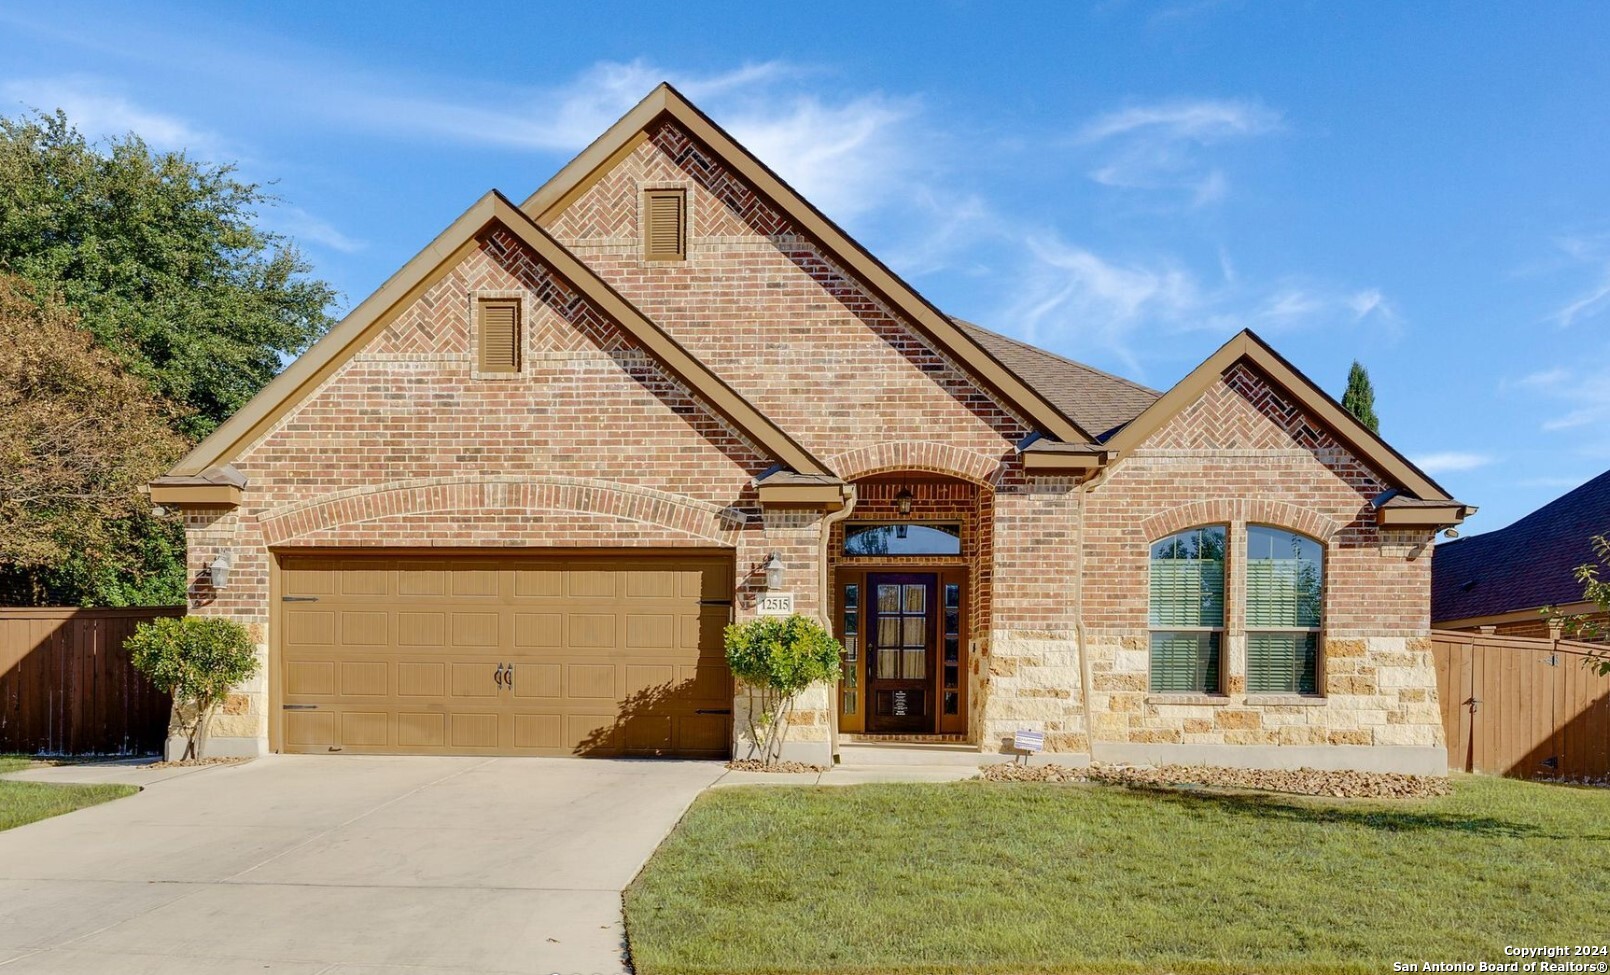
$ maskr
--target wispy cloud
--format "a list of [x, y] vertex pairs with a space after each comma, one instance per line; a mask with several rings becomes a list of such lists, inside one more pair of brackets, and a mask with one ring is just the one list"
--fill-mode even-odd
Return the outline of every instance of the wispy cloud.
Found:
[[1219, 253], [1220, 280], [1210, 282], [1167, 254], [1117, 260], [1048, 232], [1030, 238], [1020, 274], [1011, 283], [1012, 298], [998, 316], [1029, 339], [1053, 347], [1087, 352], [1098, 349], [1113, 354], [1138, 373], [1144, 348], [1150, 339], [1193, 331], [1209, 331], [1226, 336], [1245, 327], [1272, 334], [1317, 326], [1369, 328], [1395, 334], [1402, 323], [1388, 298], [1378, 288], [1346, 289], [1304, 279], [1255, 284], [1238, 279], [1227, 251]]
[[1493, 462], [1494, 458], [1486, 454], [1456, 451], [1445, 451], [1422, 455], [1414, 458], [1415, 464], [1427, 473], [1433, 475], [1468, 471], [1483, 467]]
[[214, 155], [222, 149], [222, 142], [217, 136], [177, 116], [143, 107], [98, 79], [80, 75], [55, 78], [16, 79], [0, 83], [0, 99], [6, 110], [19, 109], [52, 112], [60, 109], [81, 132], [92, 138], [121, 137], [134, 132], [155, 148], [170, 151], [182, 150], [203, 156]]
[[1610, 235], [1571, 235], [1557, 239], [1555, 243], [1563, 255], [1576, 265], [1587, 269], [1591, 283], [1581, 288], [1568, 300], [1547, 316], [1562, 328], [1568, 328], [1580, 322], [1594, 319], [1610, 308]]
[[1190, 206], [1198, 207], [1219, 202], [1228, 196], [1230, 179], [1222, 166], [1208, 162], [1206, 148], [1220, 143], [1259, 136], [1281, 129], [1281, 114], [1253, 101], [1223, 100], [1178, 100], [1123, 108], [1090, 119], [1078, 132], [1074, 141], [1096, 155], [1097, 161], [1086, 175], [1099, 184], [1120, 189], [1168, 191], [1183, 194]]
[[305, 242], [347, 254], [357, 253], [368, 246], [367, 242], [350, 237], [328, 222], [296, 206], [280, 205], [265, 209], [260, 215], [261, 222], [269, 228], [301, 242]]
[[1520, 391], [1555, 405], [1555, 412], [1539, 425], [1542, 432], [1574, 431], [1610, 423], [1610, 377], [1610, 348], [1597, 352], [1578, 352], [1570, 366], [1554, 366], [1501, 382], [1500, 391]]

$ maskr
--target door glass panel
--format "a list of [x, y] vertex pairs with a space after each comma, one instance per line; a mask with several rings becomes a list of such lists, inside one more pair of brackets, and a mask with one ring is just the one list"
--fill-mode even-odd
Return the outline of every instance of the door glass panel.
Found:
[[897, 614], [900, 610], [900, 593], [901, 587], [897, 585], [878, 585], [877, 590], [877, 609], [880, 614]]
[[959, 639], [954, 635], [947, 635], [944, 639], [944, 662], [948, 665], [955, 664], [959, 664]]
[[903, 638], [900, 644], [909, 649], [913, 648], [922, 649], [926, 644], [926, 619], [922, 616], [909, 616], [903, 618]]
[[904, 663], [902, 677], [909, 680], [916, 680], [925, 678], [925, 663], [926, 649], [920, 646], [916, 648], [908, 648], [902, 652]]
[[924, 525], [907, 523], [886, 524], [850, 524], [845, 528], [844, 554], [848, 556], [956, 555], [961, 553], [961, 526], [957, 524]]
[[844, 588], [843, 644], [845, 652], [844, 673], [844, 682], [842, 690], [842, 714], [853, 715], [858, 712], [858, 690], [859, 610], [859, 584], [847, 584]]
[[909, 585], [904, 587], [904, 612], [920, 614], [925, 612], [926, 587], [918, 585]]
[[880, 616], [878, 620], [879, 629], [878, 642], [880, 648], [896, 648], [900, 646], [900, 630], [901, 618], [897, 616]]
[[878, 679], [899, 679], [899, 649], [891, 647], [879, 647], [876, 656], [876, 670]]

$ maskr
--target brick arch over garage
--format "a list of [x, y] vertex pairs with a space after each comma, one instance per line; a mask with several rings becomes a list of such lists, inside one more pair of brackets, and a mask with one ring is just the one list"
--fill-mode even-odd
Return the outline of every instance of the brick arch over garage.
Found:
[[1211, 499], [1190, 503], [1166, 510], [1140, 522], [1141, 530], [1148, 541], [1155, 541], [1185, 529], [1207, 524], [1238, 522], [1270, 525], [1298, 532], [1322, 542], [1328, 542], [1343, 527], [1332, 519], [1310, 509], [1271, 499]]
[[[396, 535], [389, 544], [407, 544], [409, 536], [429, 532], [434, 522], [451, 526], [455, 532], [470, 524], [473, 536], [485, 544], [578, 545], [578, 535], [584, 544], [633, 545], [708, 543], [730, 546], [737, 542], [736, 525], [728, 523], [717, 505], [638, 486], [586, 479], [552, 478], [433, 479], [391, 483], [323, 498], [260, 516], [265, 544], [335, 544], [346, 538], [366, 544], [382, 544], [381, 535]], [[593, 538], [599, 528], [629, 529], [603, 532], [605, 537]]]
[[840, 478], [849, 481], [880, 473], [900, 471], [923, 471], [946, 475], [988, 487], [1001, 464], [1001, 458], [948, 444], [924, 441], [884, 441], [843, 452], [828, 459], [828, 465]]

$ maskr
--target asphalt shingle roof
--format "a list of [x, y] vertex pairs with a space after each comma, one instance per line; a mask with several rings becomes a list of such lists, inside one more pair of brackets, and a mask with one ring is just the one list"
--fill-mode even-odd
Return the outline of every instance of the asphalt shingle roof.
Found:
[[1582, 587], [1575, 577], [1576, 567], [1596, 561], [1590, 540], [1593, 535], [1610, 535], [1610, 472], [1606, 472], [1505, 528], [1436, 546], [1433, 558], [1432, 623], [1495, 615], [1581, 601]]
[[1058, 409], [1098, 440], [1102, 440], [1134, 419], [1162, 395], [1157, 391], [989, 330], [970, 322], [952, 317], [952, 321], [970, 337]]

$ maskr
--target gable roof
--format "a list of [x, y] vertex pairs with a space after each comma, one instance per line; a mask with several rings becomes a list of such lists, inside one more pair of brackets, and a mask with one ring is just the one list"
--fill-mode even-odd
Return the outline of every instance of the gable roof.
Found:
[[153, 485], [181, 487], [211, 468], [227, 465], [360, 349], [399, 313], [467, 256], [486, 227], [498, 223], [516, 235], [548, 265], [644, 347], [668, 369], [776, 461], [801, 474], [831, 475], [828, 468], [682, 347], [499, 192], [489, 191], [377, 290], [196, 447]]
[[816, 208], [670, 85], [663, 82], [524, 202], [521, 208], [541, 225], [549, 222], [644, 140], [646, 130], [663, 116], [668, 116], [721, 159], [886, 302], [904, 314], [925, 337], [1003, 399], [1043, 433], [1066, 443], [1087, 443], [1095, 439], [1085, 427], [921, 295]]
[[[1408, 497], [1400, 501], [1391, 492], [1375, 500], [1382, 524], [1456, 524], [1476, 509], [1454, 500], [1440, 485], [1391, 447], [1250, 330], [1242, 330], [1138, 416], [1104, 441], [1115, 459], [1138, 446], [1174, 416], [1193, 403], [1236, 364], [1247, 360], [1350, 448], [1353, 453]], [[1408, 504], [1412, 499], [1428, 503], [1422, 505]]]
[[1597, 562], [1590, 538], [1597, 534], [1610, 534], [1610, 472], [1606, 472], [1502, 529], [1437, 545], [1433, 559], [1432, 620], [1437, 623], [1498, 615], [1582, 601], [1584, 588], [1574, 575], [1577, 566]]
[[1086, 430], [1100, 440], [1138, 416], [1162, 395], [1157, 391], [1023, 342], [997, 333], [971, 322], [953, 316], [952, 321], [994, 356]]

